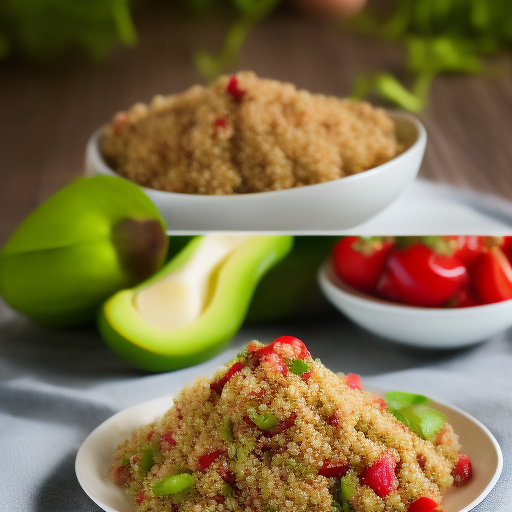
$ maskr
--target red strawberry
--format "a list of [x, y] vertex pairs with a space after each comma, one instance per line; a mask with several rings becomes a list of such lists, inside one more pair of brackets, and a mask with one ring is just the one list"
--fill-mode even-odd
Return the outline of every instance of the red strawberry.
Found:
[[471, 462], [468, 456], [461, 454], [458, 459], [451, 473], [454, 479], [453, 486], [458, 487], [465, 485], [472, 477], [472, 467]]
[[373, 489], [376, 494], [380, 497], [386, 497], [392, 490], [396, 488], [398, 483], [395, 474], [396, 461], [390, 453], [384, 452], [379, 459], [361, 473], [360, 478], [361, 483], [368, 486]]
[[408, 512], [433, 512], [437, 510], [439, 505], [433, 499], [426, 497], [420, 497], [411, 504], [408, 509]]

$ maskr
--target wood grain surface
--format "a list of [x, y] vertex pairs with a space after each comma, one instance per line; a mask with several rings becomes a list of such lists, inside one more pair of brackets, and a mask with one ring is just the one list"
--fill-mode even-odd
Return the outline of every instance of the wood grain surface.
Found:
[[[219, 22], [178, 22], [166, 16], [145, 16], [139, 24], [139, 44], [133, 48], [118, 49], [106, 63], [93, 64], [80, 61], [39, 68], [20, 64], [3, 64], [0, 68], [0, 242], [4, 241], [22, 219], [47, 197], [82, 173], [85, 144], [91, 133], [118, 112], [138, 101], [148, 102], [156, 93], [168, 94], [179, 92], [202, 79], [191, 63], [191, 53], [198, 48], [218, 49], [227, 25]], [[427, 108], [419, 116], [427, 128], [429, 140], [420, 175], [426, 178], [512, 199], [512, 81], [510, 77], [512, 58], [503, 55], [497, 62], [504, 71], [500, 77], [464, 76], [442, 76], [435, 81]], [[355, 76], [362, 72], [386, 70], [400, 74], [403, 67], [403, 54], [400, 48], [361, 36], [342, 32], [333, 25], [304, 18], [297, 15], [278, 14], [259, 24], [252, 32], [234, 69], [250, 69], [263, 76], [292, 82], [313, 92], [343, 96], [349, 94]]]

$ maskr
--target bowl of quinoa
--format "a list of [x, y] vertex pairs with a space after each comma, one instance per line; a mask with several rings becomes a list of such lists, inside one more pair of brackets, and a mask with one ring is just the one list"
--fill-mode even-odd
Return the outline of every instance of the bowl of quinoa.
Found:
[[[359, 512], [430, 512], [442, 510], [443, 495], [447, 492], [455, 494], [469, 490], [467, 505], [473, 506], [487, 494], [497, 479], [495, 472], [491, 483], [472, 479], [472, 466], [469, 457], [461, 453], [458, 437], [441, 412], [431, 408], [431, 404], [425, 396], [396, 392], [386, 394], [385, 398], [363, 389], [356, 374], [334, 374], [313, 358], [301, 341], [291, 336], [282, 336], [267, 346], [254, 342], [210, 379], [201, 377], [175, 397], [157, 405], [167, 411], [159, 419], [148, 422], [145, 416], [138, 418], [138, 428], [119, 444], [112, 457], [109, 453], [101, 455], [110, 461], [109, 470], [99, 478], [107, 479], [124, 492], [127, 505], [113, 508], [99, 502], [107, 510], [134, 510], [138, 512], [216, 512], [233, 511], [256, 512], [278, 511]], [[466, 435], [477, 436], [474, 424], [466, 423]], [[500, 451], [492, 444], [484, 450], [490, 455]], [[462, 506], [455, 508], [450, 503], [447, 512], [470, 509]], [[490, 468], [500, 463], [490, 459], [484, 463]]]
[[356, 226], [379, 212], [393, 201], [416, 176], [422, 159], [426, 141], [425, 129], [414, 116], [401, 112], [387, 112], [368, 103], [311, 93], [287, 83], [260, 78], [251, 72], [240, 72], [235, 75], [220, 77], [208, 87], [195, 85], [182, 93], [170, 96], [157, 96], [148, 104], [138, 103], [125, 112], [118, 113], [109, 124], [94, 134], [87, 145], [86, 168], [89, 174], [117, 175], [140, 185], [157, 205], [172, 230], [291, 230], [346, 229]]

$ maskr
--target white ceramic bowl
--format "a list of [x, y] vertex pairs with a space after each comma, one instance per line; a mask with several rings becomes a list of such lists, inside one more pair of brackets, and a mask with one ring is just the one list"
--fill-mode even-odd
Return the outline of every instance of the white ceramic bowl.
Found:
[[474, 307], [445, 309], [441, 308], [426, 308], [397, 304], [372, 297], [357, 291], [347, 285], [337, 277], [330, 262], [326, 261], [319, 270], [318, 279], [321, 289], [333, 305], [358, 325], [377, 335], [399, 343], [433, 349], [451, 349], [479, 343], [503, 331], [512, 326], [512, 300]]
[[[356, 175], [324, 183], [279, 191], [237, 195], [215, 196], [174, 193], [148, 189], [143, 189], [158, 208], [171, 231], [201, 231], [216, 230], [309, 232], [316, 230], [339, 230], [352, 228], [371, 218], [393, 202], [416, 176], [422, 160], [426, 143], [426, 130], [416, 117], [404, 112], [388, 112], [395, 124], [397, 138], [407, 149], [399, 156], [386, 163]], [[86, 171], [88, 175], [100, 174], [117, 175], [104, 161], [100, 149], [102, 133], [100, 128], [89, 140], [86, 152]]]

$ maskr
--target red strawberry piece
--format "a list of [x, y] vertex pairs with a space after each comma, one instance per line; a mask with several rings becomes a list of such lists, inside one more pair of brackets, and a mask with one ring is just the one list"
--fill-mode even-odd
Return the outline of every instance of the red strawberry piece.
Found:
[[468, 456], [461, 454], [458, 459], [451, 473], [454, 479], [453, 486], [458, 487], [465, 485], [472, 477], [472, 467], [471, 462]]
[[376, 494], [381, 497], [387, 496], [391, 491], [397, 487], [397, 481], [395, 475], [396, 461], [390, 453], [384, 452], [379, 459], [361, 473], [360, 478], [361, 483], [368, 486], [373, 489]]
[[432, 499], [427, 497], [420, 497], [409, 505], [408, 512], [433, 512], [438, 510], [438, 503]]
[[146, 496], [144, 490], [142, 490], [136, 495], [135, 500], [138, 506], [139, 505], [146, 499]]
[[359, 375], [352, 373], [348, 373], [345, 378], [345, 382], [349, 388], [354, 389], [362, 390], [361, 381], [361, 379]]
[[232, 96], [235, 100], [235, 101], [240, 102], [247, 91], [241, 89], [239, 85], [239, 82], [236, 76], [231, 76], [231, 77], [226, 87], [226, 92]]
[[242, 362], [236, 362], [229, 368], [225, 375], [218, 380], [211, 383], [209, 388], [221, 395], [223, 388], [228, 381], [233, 377], [233, 375], [242, 370], [244, 366]]
[[226, 453], [226, 451], [222, 449], [216, 449], [218, 450], [201, 455], [198, 459], [198, 470], [201, 472], [205, 472], [212, 464], [217, 458]]
[[128, 466], [126, 466], [120, 465], [115, 468], [113, 474], [113, 478], [116, 483], [120, 485], [123, 485], [130, 481], [132, 477]]
[[318, 474], [325, 477], [329, 478], [334, 477], [340, 477], [345, 475], [348, 469], [348, 464], [345, 462], [340, 462], [324, 461], [323, 466], [318, 469]]

